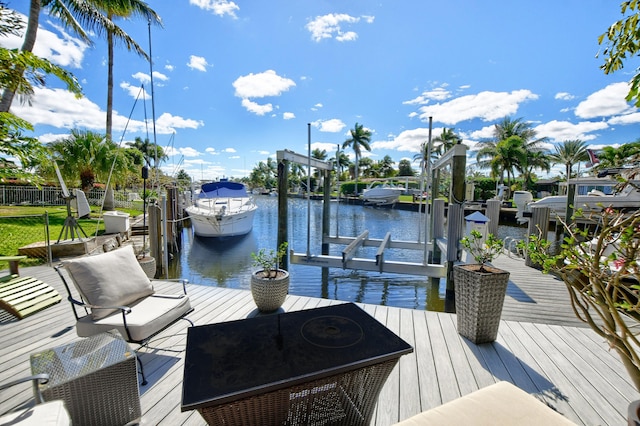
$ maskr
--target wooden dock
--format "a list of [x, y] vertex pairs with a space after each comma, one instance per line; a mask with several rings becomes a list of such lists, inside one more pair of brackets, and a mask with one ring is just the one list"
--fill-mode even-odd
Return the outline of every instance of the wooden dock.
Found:
[[[415, 353], [402, 357], [382, 390], [372, 425], [386, 426], [501, 380], [509, 381], [543, 401], [576, 423], [588, 425], [604, 424], [617, 425], [626, 424], [627, 403], [640, 397], [628, 378], [620, 361], [596, 334], [573, 318], [565, 288], [561, 282], [525, 266], [523, 262], [503, 256], [493, 263], [512, 272], [498, 339], [492, 344], [475, 345], [457, 335], [455, 314], [441, 313], [363, 304], [358, 305], [412, 345]], [[180, 408], [187, 322], [181, 321], [155, 338], [140, 354], [150, 383], [140, 389], [144, 425], [201, 425], [205, 422], [197, 412], [181, 413]], [[30, 374], [29, 355], [47, 348], [66, 344], [77, 339], [74, 328], [74, 319], [69, 304], [65, 300], [19, 322], [0, 312], [0, 383]], [[189, 293], [195, 310], [189, 317], [198, 325], [244, 318], [251, 314], [255, 306], [248, 291], [209, 287], [189, 284]], [[33, 397], [29, 383], [0, 393], [0, 414], [33, 402]], [[65, 297], [62, 283], [52, 268], [40, 266], [21, 269], [21, 274], [36, 277], [56, 288]], [[284, 307], [287, 312], [342, 302], [338, 301], [289, 295]]]

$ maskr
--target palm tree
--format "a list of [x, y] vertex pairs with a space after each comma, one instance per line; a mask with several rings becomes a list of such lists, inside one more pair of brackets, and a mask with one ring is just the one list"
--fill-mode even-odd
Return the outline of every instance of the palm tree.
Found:
[[575, 140], [566, 140], [561, 144], [555, 146], [555, 152], [551, 154], [551, 160], [558, 165], [560, 163], [565, 165], [565, 174], [568, 181], [571, 178], [573, 165], [581, 161], [587, 161], [589, 157], [586, 148], [586, 143], [578, 139], [577, 139]]
[[377, 170], [376, 165], [371, 158], [366, 157], [359, 160], [359, 167], [361, 173], [363, 177], [368, 178], [379, 177], [378, 168]]
[[[127, 142], [127, 145], [140, 151], [143, 155], [147, 165], [157, 168], [161, 163], [169, 158], [161, 147], [153, 143], [149, 143], [149, 139], [147, 138], [143, 141], [141, 137], [136, 137], [133, 142]], [[153, 160], [153, 164], [151, 164], [151, 160]]]
[[[454, 128], [443, 128], [442, 133], [434, 138], [432, 141], [433, 148], [431, 154], [431, 160], [436, 160], [455, 145], [462, 138], [454, 132]], [[428, 148], [426, 142], [423, 146], [423, 152], [414, 155], [413, 158], [416, 161], [422, 161], [426, 160]]]
[[[124, 18], [128, 19], [132, 16], [138, 16], [150, 23], [161, 25], [161, 19], [157, 13], [146, 3], [140, 0], [90, 0], [95, 3], [96, 7], [106, 13], [106, 18], [113, 22], [114, 18]], [[108, 59], [108, 87], [107, 100], [106, 123], [106, 138], [112, 139], [113, 86], [114, 38], [123, 42], [129, 51], [134, 50], [138, 55], [143, 56], [146, 60], [151, 60], [145, 51], [127, 34], [115, 25], [118, 31], [107, 29]]]
[[[91, 44], [91, 40], [83, 28], [88, 25], [88, 29], [98, 31], [102, 28], [113, 25], [111, 22], [97, 22], [103, 16], [99, 13], [94, 17], [95, 8], [85, 4], [83, 0], [31, 0], [27, 27], [21, 49], [22, 52], [32, 52], [35, 44], [39, 21], [40, 12], [42, 7], [48, 8], [62, 21], [64, 25], [70, 28], [85, 42]], [[0, 112], [8, 112], [15, 94], [14, 90], [4, 90], [0, 103]], [[22, 75], [24, 68], [16, 67], [16, 73]]]
[[[100, 36], [106, 33], [107, 40], [110, 45], [108, 99], [107, 104], [107, 137], [111, 140], [111, 115], [112, 107], [111, 102], [113, 82], [112, 71], [113, 56], [112, 47], [114, 39], [122, 41], [129, 50], [133, 49], [139, 54], [149, 60], [148, 55], [130, 36], [114, 23], [110, 18], [114, 16], [127, 17], [134, 15], [142, 16], [159, 23], [161, 18], [144, 2], [139, 0], [31, 0], [27, 27], [21, 51], [26, 52], [32, 52], [36, 39], [39, 22], [39, 16], [42, 8], [48, 9], [50, 13], [60, 19], [65, 26], [72, 29], [80, 38], [88, 44], [93, 44], [87, 33], [94, 32]], [[0, 112], [8, 112], [14, 97], [14, 90], [4, 90], [0, 103]], [[24, 72], [23, 68], [15, 68], [20, 75]]]
[[393, 166], [395, 163], [389, 155], [385, 155], [383, 159], [379, 161], [380, 171], [383, 177], [393, 177], [396, 173], [396, 171]]
[[595, 170], [602, 170], [610, 168], [616, 168], [633, 165], [638, 162], [638, 157], [640, 154], [640, 138], [638, 141], [624, 144], [617, 148], [609, 146], [605, 146], [598, 153], [598, 158], [599, 162], [595, 168]]
[[64, 178], [75, 182], [79, 178], [81, 189], [88, 194], [96, 181], [106, 182], [112, 170], [114, 176], [124, 175], [131, 170], [133, 165], [128, 161], [129, 157], [125, 154], [124, 149], [119, 148], [115, 143], [105, 138], [105, 136], [91, 131], [82, 131], [74, 129], [69, 137], [58, 140], [49, 144], [53, 157], [58, 163]]
[[354, 129], [350, 130], [351, 137], [343, 143], [342, 148], [352, 147], [355, 154], [355, 195], [358, 196], [358, 175], [359, 161], [362, 148], [366, 149], [367, 151], [371, 151], [370, 143], [371, 137], [371, 131], [363, 128], [363, 125], [359, 124], [356, 121]]
[[483, 142], [483, 146], [477, 153], [477, 160], [479, 168], [490, 168], [494, 177], [500, 176], [500, 184], [504, 183], [504, 173], [507, 172], [507, 183], [510, 184], [511, 176], [519, 169], [525, 176], [525, 181], [531, 175], [533, 168], [545, 168], [545, 162], [537, 153], [543, 151], [543, 144], [548, 138], [536, 138], [536, 131], [531, 128], [531, 124], [526, 122], [521, 118], [513, 119], [506, 117], [494, 126], [494, 138], [490, 141]]
[[515, 169], [523, 163], [526, 159], [527, 153], [525, 149], [523, 140], [518, 136], [511, 136], [506, 139], [495, 142], [486, 142], [484, 147], [479, 150], [476, 157], [479, 167], [484, 168], [491, 168], [492, 176], [500, 178], [500, 184], [504, 183], [504, 174], [506, 171], [507, 177], [507, 184], [510, 185], [511, 181], [511, 176], [514, 175]]
[[524, 180], [523, 189], [528, 190], [529, 184], [533, 183], [533, 169], [539, 169], [543, 171], [550, 172], [551, 166], [551, 157], [541, 148], [533, 151], [529, 151], [525, 163], [521, 165], [521, 170]]

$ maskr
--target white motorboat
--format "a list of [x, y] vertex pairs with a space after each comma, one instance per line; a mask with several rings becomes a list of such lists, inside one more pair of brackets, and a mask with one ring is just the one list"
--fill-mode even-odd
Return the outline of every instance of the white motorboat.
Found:
[[404, 192], [404, 188], [376, 182], [369, 186], [367, 189], [363, 190], [362, 197], [366, 204], [382, 205], [395, 204], [399, 199], [400, 195]]
[[240, 183], [223, 180], [219, 181], [203, 184], [200, 192], [192, 205], [185, 209], [189, 216], [196, 235], [204, 237], [225, 237], [243, 235], [248, 233], [252, 230], [254, 217], [257, 207], [252, 198], [248, 194], [245, 186]]
[[[618, 210], [636, 210], [640, 208], [640, 188], [638, 181], [632, 181], [627, 184], [619, 191], [615, 190], [617, 182], [613, 180], [605, 178], [593, 179], [582, 179], [576, 182], [577, 187], [573, 205], [575, 210], [582, 209], [584, 214], [599, 212], [608, 207]], [[557, 195], [555, 196], [548, 196], [527, 205], [527, 210], [530, 211], [531, 207], [541, 206], [550, 208], [552, 216], [566, 217], [567, 195]]]

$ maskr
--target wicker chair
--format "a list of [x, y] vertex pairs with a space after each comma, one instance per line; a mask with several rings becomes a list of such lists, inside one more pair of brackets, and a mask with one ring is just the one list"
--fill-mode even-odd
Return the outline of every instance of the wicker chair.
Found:
[[25, 382], [32, 381], [35, 395], [35, 405], [29, 408], [26, 408], [8, 413], [0, 417], [0, 424], [5, 425], [31, 425], [35, 426], [46, 425], [66, 426], [71, 424], [70, 416], [65, 406], [63, 401], [59, 400], [50, 401], [45, 403], [39, 390], [38, 383], [45, 383], [48, 379], [48, 375], [44, 374], [39, 374], [18, 379], [8, 383], [0, 385], [0, 391]]
[[[87, 337], [116, 328], [126, 341], [144, 346], [154, 336], [180, 319], [184, 319], [193, 325], [186, 315], [192, 311], [189, 298], [186, 293], [186, 281], [182, 281], [182, 294], [156, 294], [153, 285], [137, 261], [132, 246], [127, 246], [106, 253], [69, 260], [55, 267], [68, 293], [68, 300], [71, 304], [76, 321], [76, 330], [79, 337]], [[139, 363], [144, 385], [146, 381], [141, 363]], [[68, 281], [73, 282], [73, 286], [79, 295], [75, 295]]]

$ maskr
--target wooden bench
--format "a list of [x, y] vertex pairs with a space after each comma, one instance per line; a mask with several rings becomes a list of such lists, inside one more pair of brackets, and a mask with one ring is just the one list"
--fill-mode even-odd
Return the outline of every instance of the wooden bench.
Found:
[[56, 290], [47, 284], [37, 279], [30, 277], [20, 277], [18, 271], [18, 262], [27, 256], [0, 256], [0, 261], [8, 261], [10, 268], [10, 274], [0, 278], [0, 308], [20, 319], [46, 308], [61, 301], [61, 296]]

